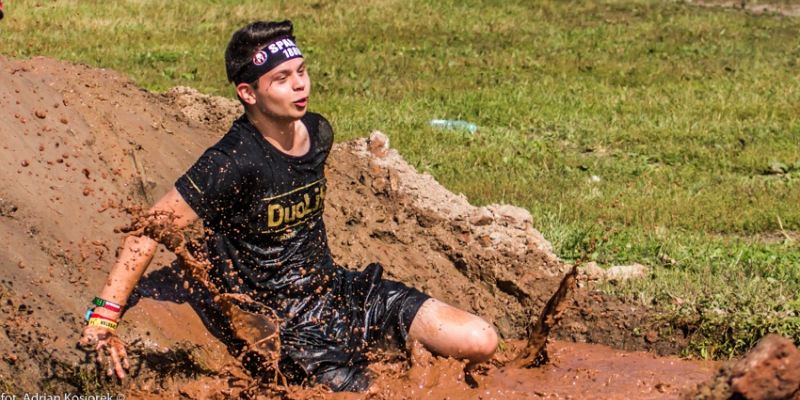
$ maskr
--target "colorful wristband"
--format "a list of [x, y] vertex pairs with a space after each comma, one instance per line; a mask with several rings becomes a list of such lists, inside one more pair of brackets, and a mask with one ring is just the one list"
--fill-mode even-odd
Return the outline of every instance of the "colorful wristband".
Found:
[[106, 300], [102, 299], [98, 297], [94, 297], [93, 301], [92, 299], [92, 303], [96, 306], [103, 307], [115, 312], [121, 312], [122, 306], [116, 303], [110, 302]]
[[112, 331], [117, 329], [118, 324], [114, 322], [98, 318], [89, 318], [88, 325], [91, 326], [97, 326], [106, 328], [112, 330]]
[[117, 320], [106, 316], [101, 315], [97, 313], [92, 313], [89, 319], [96, 318], [98, 318], [116, 323], [118, 322]]
[[94, 307], [92, 307], [90, 306], [86, 311], [84, 315], [84, 321], [88, 322], [90, 318], [94, 311]]

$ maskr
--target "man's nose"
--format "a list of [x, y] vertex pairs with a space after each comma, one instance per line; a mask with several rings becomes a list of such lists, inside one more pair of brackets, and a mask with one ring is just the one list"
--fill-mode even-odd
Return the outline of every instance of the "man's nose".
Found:
[[296, 90], [300, 90], [304, 89], [305, 85], [305, 81], [301, 75], [297, 74], [293, 74], [293, 89]]

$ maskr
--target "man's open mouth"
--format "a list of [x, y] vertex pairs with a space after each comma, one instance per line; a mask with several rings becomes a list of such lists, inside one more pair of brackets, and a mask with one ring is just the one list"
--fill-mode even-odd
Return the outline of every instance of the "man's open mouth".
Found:
[[308, 97], [305, 97], [303, 98], [295, 101], [292, 103], [299, 107], [304, 107], [306, 106], [308, 101]]

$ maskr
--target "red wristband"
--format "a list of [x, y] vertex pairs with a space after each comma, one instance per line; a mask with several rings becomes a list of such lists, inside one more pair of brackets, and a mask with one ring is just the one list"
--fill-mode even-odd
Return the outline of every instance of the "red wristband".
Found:
[[106, 316], [101, 315], [95, 312], [93, 312], [90, 317], [89, 319], [94, 318], [98, 318], [106, 320], [113, 322], [117, 322], [118, 321], [114, 319]]

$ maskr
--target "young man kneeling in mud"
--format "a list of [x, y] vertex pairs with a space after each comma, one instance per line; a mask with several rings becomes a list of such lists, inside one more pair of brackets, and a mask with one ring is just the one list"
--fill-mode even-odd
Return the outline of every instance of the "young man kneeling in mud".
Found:
[[[323, 219], [323, 207], [326, 185], [323, 168], [333, 142], [333, 131], [325, 117], [307, 111], [311, 82], [302, 53], [295, 43], [291, 21], [277, 22], [255, 22], [234, 33], [225, 52], [226, 72], [244, 106], [244, 113], [221, 140], [206, 151], [165, 196], [152, 207], [151, 212], [171, 213], [174, 225], [182, 229], [201, 217], [205, 227], [205, 253], [212, 266], [208, 275], [221, 292], [246, 294], [273, 310], [280, 320], [280, 370], [300, 371], [288, 377], [296, 383], [304, 380], [327, 385], [335, 391], [362, 391], [368, 387], [366, 350], [377, 345], [389, 343], [402, 346], [414, 339], [436, 354], [466, 359], [475, 364], [490, 359], [499, 343], [494, 328], [482, 319], [434, 299], [399, 282], [382, 279], [382, 266], [372, 263], [363, 272], [349, 271], [337, 265], [330, 254]], [[123, 378], [129, 365], [123, 342], [113, 333], [123, 307], [156, 251], [157, 243], [150, 238], [129, 236], [88, 318], [81, 342], [110, 357], [108, 374]]]

